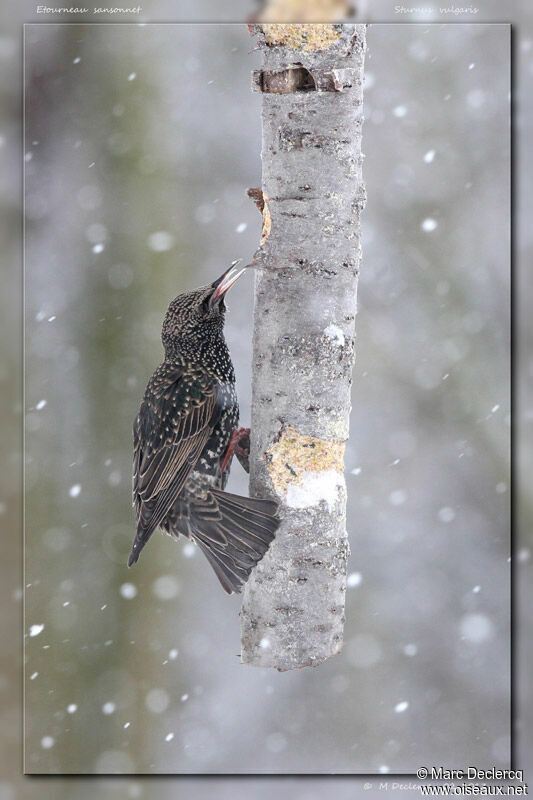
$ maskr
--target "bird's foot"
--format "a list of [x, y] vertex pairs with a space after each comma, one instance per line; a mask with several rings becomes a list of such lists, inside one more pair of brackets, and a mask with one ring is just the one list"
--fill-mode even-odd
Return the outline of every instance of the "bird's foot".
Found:
[[226, 471], [234, 454], [235, 454], [244, 470], [249, 473], [250, 436], [250, 428], [240, 428], [233, 431], [230, 438], [227, 449], [222, 462], [221, 467], [222, 475]]

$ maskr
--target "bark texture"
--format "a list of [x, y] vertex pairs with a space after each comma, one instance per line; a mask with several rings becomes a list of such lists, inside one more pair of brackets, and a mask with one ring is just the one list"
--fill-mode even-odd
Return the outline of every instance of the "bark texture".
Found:
[[353, 24], [265, 24], [254, 26], [263, 56], [263, 69], [253, 74], [253, 88], [262, 92], [263, 160], [262, 192], [250, 191], [263, 215], [263, 235], [255, 260], [265, 268], [257, 271], [255, 289], [251, 463], [250, 488], [252, 495], [276, 497], [281, 503], [282, 522], [274, 542], [245, 587], [241, 617], [243, 663], [285, 670], [314, 665], [339, 652], [343, 643], [346, 566], [349, 549], [345, 525], [346, 499], [343, 457], [348, 433], [354, 347], [357, 279], [360, 259], [360, 213], [366, 200], [361, 171], [362, 84], [366, 26]]

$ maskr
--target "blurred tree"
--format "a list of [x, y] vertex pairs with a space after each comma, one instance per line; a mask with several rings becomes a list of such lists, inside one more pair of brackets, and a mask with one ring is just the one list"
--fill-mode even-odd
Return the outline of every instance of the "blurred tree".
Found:
[[360, 214], [365, 197], [361, 174], [362, 78], [365, 43], [365, 25], [294, 25], [262, 24], [255, 28], [263, 55], [263, 69], [254, 73], [254, 86], [263, 96], [263, 188], [256, 198], [263, 213], [263, 236], [255, 259], [265, 267], [256, 281], [253, 371], [251, 492], [260, 496], [272, 492], [282, 503], [283, 521], [272, 546], [246, 586], [242, 615], [242, 661], [283, 670], [317, 664], [342, 649], [348, 546], [346, 530], [346, 494], [343, 459], [348, 431], [355, 329], [356, 291], [360, 254]]

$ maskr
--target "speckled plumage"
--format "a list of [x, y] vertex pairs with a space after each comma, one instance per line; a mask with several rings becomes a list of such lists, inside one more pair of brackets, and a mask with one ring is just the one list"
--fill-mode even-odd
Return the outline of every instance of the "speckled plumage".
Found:
[[142, 549], [156, 528], [160, 527], [175, 538], [181, 535], [194, 539], [206, 555], [226, 592], [240, 591], [252, 568], [267, 550], [278, 526], [277, 507], [273, 501], [240, 497], [224, 492], [229, 473], [229, 464], [223, 472], [222, 465], [232, 433], [238, 425], [239, 411], [235, 388], [234, 370], [223, 333], [225, 311], [224, 295], [236, 279], [233, 265], [225, 274], [211, 285], [179, 296], [171, 303], [164, 320], [162, 337], [166, 357], [149, 380], [134, 426], [133, 498], [137, 519], [137, 531], [128, 562], [129, 567], [136, 562]]

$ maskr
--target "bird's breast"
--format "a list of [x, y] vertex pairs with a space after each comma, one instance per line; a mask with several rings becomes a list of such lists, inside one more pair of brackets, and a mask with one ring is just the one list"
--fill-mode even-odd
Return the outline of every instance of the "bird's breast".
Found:
[[221, 472], [221, 463], [227, 450], [231, 435], [238, 425], [239, 417], [239, 410], [234, 385], [225, 387], [221, 394], [221, 407], [219, 419], [210, 436], [195, 466], [194, 474], [198, 477], [202, 477], [217, 486], [223, 488], [227, 479], [228, 475], [223, 476]]

